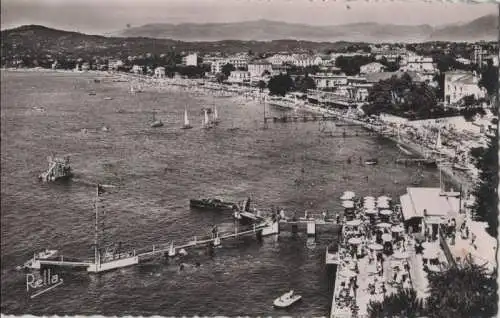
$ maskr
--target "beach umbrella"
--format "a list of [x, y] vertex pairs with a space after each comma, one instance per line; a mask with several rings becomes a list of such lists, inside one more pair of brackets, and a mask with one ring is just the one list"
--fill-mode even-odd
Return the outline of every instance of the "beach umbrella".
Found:
[[355, 237], [353, 237], [349, 239], [348, 242], [348, 243], [353, 245], [357, 245], [361, 244], [362, 241], [361, 238]]
[[378, 251], [383, 249], [383, 246], [381, 244], [375, 243], [373, 243], [368, 246], [371, 250]]
[[395, 233], [399, 233], [404, 231], [404, 228], [402, 226], [398, 225], [397, 226], [393, 226], [391, 230], [391, 231]]
[[354, 198], [355, 197], [355, 193], [351, 191], [345, 191], [341, 197], [340, 199], [343, 200], [350, 200]]
[[384, 234], [382, 235], [382, 239], [384, 242], [388, 242], [392, 240], [392, 236], [389, 234]]
[[409, 254], [407, 252], [397, 251], [393, 254], [393, 256], [394, 258], [399, 259], [405, 259], [409, 257]]
[[387, 202], [379, 202], [378, 204], [377, 202], [377, 207], [381, 209], [388, 209], [389, 207], [389, 203]]
[[351, 226], [359, 226], [362, 222], [362, 221], [358, 219], [354, 219], [354, 220], [347, 221], [346, 224], [346, 225]]
[[380, 213], [382, 215], [383, 215], [387, 216], [392, 214], [392, 211], [387, 209], [383, 209], [385, 210], [381, 210]]
[[353, 208], [354, 206], [354, 202], [352, 201], [346, 200], [348, 201], [343, 201], [342, 204], [343, 207], [346, 208]]
[[379, 197], [376, 199], [379, 201], [389, 201], [392, 199], [389, 197], [384, 195]]
[[377, 227], [382, 228], [387, 228], [391, 227], [391, 224], [384, 222], [380, 223], [379, 224], [378, 222]]

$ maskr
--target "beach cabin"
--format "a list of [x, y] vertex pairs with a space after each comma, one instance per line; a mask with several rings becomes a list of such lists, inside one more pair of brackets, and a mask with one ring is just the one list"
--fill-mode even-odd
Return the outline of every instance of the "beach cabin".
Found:
[[401, 210], [406, 230], [410, 232], [417, 233], [426, 234], [434, 240], [439, 238], [440, 227], [452, 219], [458, 219], [460, 208], [460, 192], [445, 192], [439, 188], [409, 187], [406, 194], [400, 196]]

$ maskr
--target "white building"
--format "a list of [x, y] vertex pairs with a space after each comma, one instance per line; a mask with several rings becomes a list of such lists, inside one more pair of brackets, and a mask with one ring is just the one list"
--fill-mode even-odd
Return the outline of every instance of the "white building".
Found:
[[484, 98], [486, 96], [486, 92], [484, 88], [479, 87], [478, 83], [479, 79], [475, 74], [471, 72], [461, 71], [454, 71], [445, 73], [444, 92], [444, 101], [446, 105], [454, 104], [458, 102], [463, 98], [467, 96], [473, 95], [476, 99]]
[[248, 73], [249, 71], [251, 77], [261, 77], [265, 71], [267, 71], [271, 74], [273, 70], [272, 68], [272, 64], [268, 62], [254, 62], [248, 64]]
[[361, 66], [360, 69], [360, 74], [364, 74], [373, 73], [383, 72], [386, 68], [385, 66], [377, 62], [373, 62]]
[[409, 187], [406, 194], [400, 197], [401, 206], [404, 222], [406, 227], [412, 227], [414, 233], [417, 232], [424, 234], [427, 230], [429, 234], [435, 238], [439, 238], [440, 225], [446, 224], [449, 219], [458, 218], [460, 211], [460, 200], [456, 192], [451, 192], [447, 193], [438, 188], [416, 188]]
[[267, 57], [267, 61], [273, 65], [280, 65], [288, 63], [291, 64], [294, 59], [291, 55], [281, 54], [276, 54], [272, 56], [268, 58]]
[[132, 69], [131, 70], [132, 73], [137, 74], [142, 74], [143, 72], [143, 67], [139, 65], [133, 65]]
[[240, 56], [236, 56], [234, 57], [230, 57], [228, 58], [215, 60], [211, 65], [211, 72], [214, 73], [220, 73], [224, 65], [229, 64], [233, 65], [235, 68], [237, 70], [241, 68], [247, 68], [248, 64], [248, 57]]
[[347, 85], [348, 83], [348, 79], [346, 75], [344, 74], [312, 74], [314, 75], [310, 75], [310, 76], [315, 82], [317, 89], [325, 89], [334, 88], [340, 86]]
[[432, 57], [426, 57], [415, 55], [410, 55], [412, 56], [407, 56], [406, 63], [407, 64], [402, 67], [401, 66], [401, 70], [406, 72], [411, 71], [413, 71], [421, 73], [435, 73], [437, 70], [436, 66], [433, 62], [433, 61]]
[[182, 60], [183, 65], [188, 66], [197, 66], [198, 64], [198, 55], [195, 53], [194, 53], [183, 57]]
[[155, 67], [154, 73], [154, 77], [159, 78], [165, 78], [166, 74], [165, 71], [165, 67], [157, 67], [156, 69]]
[[228, 78], [228, 82], [233, 83], [240, 83], [249, 82], [250, 80], [250, 72], [246, 71], [240, 71], [236, 70], [231, 72], [229, 77]]

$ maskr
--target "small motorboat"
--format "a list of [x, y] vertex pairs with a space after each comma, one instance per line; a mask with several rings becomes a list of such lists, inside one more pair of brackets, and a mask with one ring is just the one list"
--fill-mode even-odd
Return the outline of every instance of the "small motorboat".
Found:
[[293, 289], [274, 300], [273, 305], [278, 308], [286, 308], [301, 300], [302, 296], [294, 294], [294, 293]]
[[96, 92], [89, 92], [88, 95], [93, 96], [97, 95], [96, 94]]
[[105, 97], [104, 100], [113, 100], [113, 98], [111, 97]]
[[216, 198], [205, 198], [201, 199], [191, 199], [190, 202], [190, 207], [193, 208], [199, 209], [220, 210], [233, 210], [237, 209], [237, 205], [233, 203], [229, 202], [226, 202]]
[[369, 159], [365, 161], [365, 165], [376, 165], [378, 163], [378, 159], [374, 159], [376, 158], [372, 159]]
[[152, 121], [150, 125], [153, 128], [162, 127], [164, 125], [162, 121], [161, 120], [157, 120], [155, 117], [155, 112], [153, 112], [153, 117]]

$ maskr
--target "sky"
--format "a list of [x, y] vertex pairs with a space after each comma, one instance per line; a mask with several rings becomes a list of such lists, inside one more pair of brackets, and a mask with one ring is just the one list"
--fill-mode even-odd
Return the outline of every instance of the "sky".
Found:
[[[38, 24], [59, 29], [96, 34], [105, 34], [126, 28], [126, 25], [139, 26], [150, 23], [180, 23], [233, 22], [265, 19], [270, 20], [313, 25], [333, 25], [362, 22], [373, 22], [410, 25], [427, 24], [434, 26], [465, 22], [489, 14], [498, 14], [498, 7], [494, 4], [472, 4], [445, 2], [436, 0], [282, 0], [1, 0], [1, 30], [27, 24]], [[461, 0], [451, 0], [457, 2]]]

